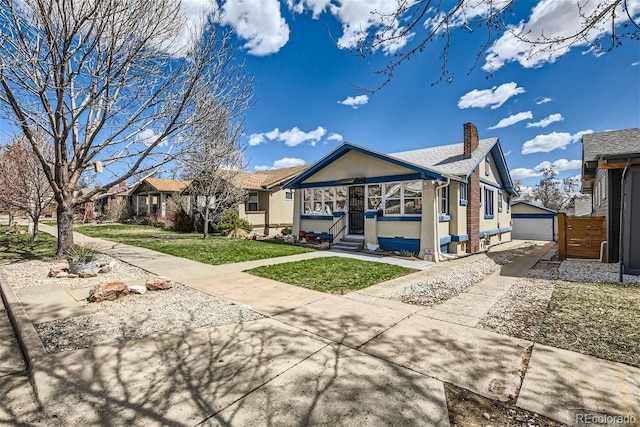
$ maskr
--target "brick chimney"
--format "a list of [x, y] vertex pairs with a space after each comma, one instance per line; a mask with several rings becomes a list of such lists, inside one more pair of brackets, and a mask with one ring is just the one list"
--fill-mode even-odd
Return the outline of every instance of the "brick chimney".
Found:
[[126, 187], [126, 182], [124, 181], [119, 183], [119, 187], [122, 188]]
[[464, 141], [463, 158], [467, 159], [471, 158], [473, 152], [478, 148], [479, 144], [478, 131], [475, 125], [471, 123], [466, 123], [463, 125], [464, 129]]

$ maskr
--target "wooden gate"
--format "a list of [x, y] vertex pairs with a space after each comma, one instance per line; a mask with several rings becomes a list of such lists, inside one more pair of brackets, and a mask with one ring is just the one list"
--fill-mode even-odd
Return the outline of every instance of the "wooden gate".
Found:
[[559, 237], [558, 242], [558, 254], [561, 261], [567, 258], [594, 259], [599, 259], [602, 242], [606, 240], [605, 233], [606, 224], [605, 217], [569, 217], [564, 213], [559, 213], [558, 218]]

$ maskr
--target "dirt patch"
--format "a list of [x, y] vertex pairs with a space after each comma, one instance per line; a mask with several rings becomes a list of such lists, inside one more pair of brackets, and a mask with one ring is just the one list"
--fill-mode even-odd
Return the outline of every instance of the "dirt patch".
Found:
[[491, 400], [461, 388], [445, 383], [444, 385], [451, 426], [469, 427], [484, 426], [545, 427], [559, 427], [565, 425], [535, 413], [516, 407], [513, 401], [503, 402]]

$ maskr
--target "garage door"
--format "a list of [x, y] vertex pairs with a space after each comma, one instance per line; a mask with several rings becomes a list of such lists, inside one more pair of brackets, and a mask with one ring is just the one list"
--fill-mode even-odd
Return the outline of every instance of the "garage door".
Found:
[[512, 218], [513, 223], [512, 236], [513, 239], [529, 240], [542, 240], [549, 241], [553, 240], [553, 218]]

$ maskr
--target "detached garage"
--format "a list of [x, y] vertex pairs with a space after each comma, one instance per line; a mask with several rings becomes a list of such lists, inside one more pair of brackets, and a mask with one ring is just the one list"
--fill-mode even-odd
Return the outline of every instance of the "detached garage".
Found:
[[512, 222], [512, 238], [523, 240], [536, 240], [549, 241], [556, 240], [557, 226], [557, 212], [525, 201], [519, 201], [511, 204]]

